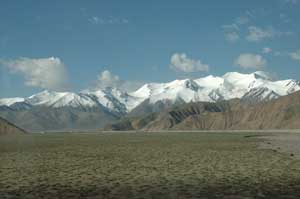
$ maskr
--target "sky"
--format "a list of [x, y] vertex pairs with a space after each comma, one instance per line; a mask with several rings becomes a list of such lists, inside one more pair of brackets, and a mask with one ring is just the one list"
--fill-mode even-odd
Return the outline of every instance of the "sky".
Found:
[[126, 91], [130, 91], [147, 82], [167, 82], [175, 79], [192, 78], [197, 78], [209, 75], [216, 75], [221, 76], [227, 72], [234, 71], [248, 73], [260, 70], [269, 72], [278, 79], [300, 79], [300, 0], [228, 0], [224, 1], [216, 0], [162, 0], [130, 0], [126, 1], [108, 0], [91, 0], [87, 1], [73, 0], [54, 0], [48, 1], [28, 0], [24, 1], [12, 0], [1, 0], [0, 5], [0, 98], [21, 96], [26, 97], [43, 90], [70, 91], [78, 92], [87, 89], [96, 89], [108, 86], [114, 86]]

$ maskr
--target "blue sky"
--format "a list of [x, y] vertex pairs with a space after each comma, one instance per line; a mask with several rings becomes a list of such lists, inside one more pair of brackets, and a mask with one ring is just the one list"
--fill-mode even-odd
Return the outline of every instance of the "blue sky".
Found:
[[138, 0], [118, 1], [114, 0], [82, 1], [47, 1], [29, 0], [25, 1], [9, 0], [1, 0], [0, 8], [0, 97], [27, 96], [44, 89], [78, 91], [99, 86], [107, 85], [129, 87], [123, 89], [130, 89], [145, 82], [164, 82], [179, 78], [193, 78], [209, 75], [222, 75], [228, 71], [250, 72], [258, 70], [269, 71], [280, 79], [291, 78], [300, 79], [300, 0], [228, 0], [224, 1], [216, 0], [197, 0], [181, 1], [177, 0], [151, 1]]

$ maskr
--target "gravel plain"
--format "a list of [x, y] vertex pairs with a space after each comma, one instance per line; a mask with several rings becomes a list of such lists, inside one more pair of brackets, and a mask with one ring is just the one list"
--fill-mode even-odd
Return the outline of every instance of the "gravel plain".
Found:
[[[0, 137], [0, 199], [51, 199], [55, 198], [86, 199], [187, 199], [191, 198], [234, 199], [267, 198], [278, 199], [285, 198], [296, 199], [300, 198], [300, 161], [289, 153], [281, 152], [272, 148], [262, 148], [262, 145], [269, 145], [277, 143], [277, 139], [283, 140], [279, 134], [239, 132], [231, 133], [192, 132], [128, 133], [117, 132], [119, 133], [66, 133], [34, 134], [23, 136], [10, 136]], [[294, 141], [291, 136], [288, 140]]]
[[259, 147], [262, 149], [272, 149], [272, 150], [287, 154], [288, 155], [295, 158], [300, 159], [300, 133], [296, 132], [291, 133], [291, 132], [287, 133], [272, 133], [269, 135], [262, 136], [259, 138], [263, 139]]

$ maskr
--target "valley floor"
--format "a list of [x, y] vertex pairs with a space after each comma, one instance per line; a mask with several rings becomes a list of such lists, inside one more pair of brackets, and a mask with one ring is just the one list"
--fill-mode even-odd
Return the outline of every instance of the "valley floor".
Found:
[[[300, 161], [297, 157], [297, 152], [300, 141], [300, 134], [295, 133], [291, 134], [254, 132], [214, 133], [196, 132], [184, 133], [178, 132], [166, 133], [117, 133], [84, 134], [80, 133], [61, 133], [37, 134], [18, 136], [0, 136], [0, 198], [73, 198], [113, 198], [117, 199], [124, 198], [161, 198], [165, 199], [188, 198], [291, 198], [300, 198]], [[292, 152], [288, 143], [293, 143]]]
[[300, 133], [290, 133], [280, 134], [274, 133], [276, 134], [272, 134], [265, 136], [260, 137], [265, 141], [260, 143], [260, 148], [265, 149], [272, 149], [272, 150], [287, 154], [298, 159], [300, 159]]

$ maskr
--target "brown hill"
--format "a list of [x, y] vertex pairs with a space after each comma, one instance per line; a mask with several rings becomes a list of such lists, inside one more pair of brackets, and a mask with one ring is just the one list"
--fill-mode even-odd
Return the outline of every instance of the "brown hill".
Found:
[[239, 100], [233, 100], [214, 103], [192, 103], [168, 109], [159, 113], [155, 113], [142, 117], [124, 119], [118, 123], [106, 126], [106, 129], [117, 130], [144, 130], [148, 131], [165, 130], [214, 130], [237, 129], [289, 129], [300, 129], [300, 92], [297, 92], [290, 95], [282, 97], [278, 99], [253, 105], [254, 104], [244, 103]]
[[0, 117], [0, 135], [4, 135], [17, 134], [22, 134], [27, 133], [27, 132], [11, 123], [4, 119]]

